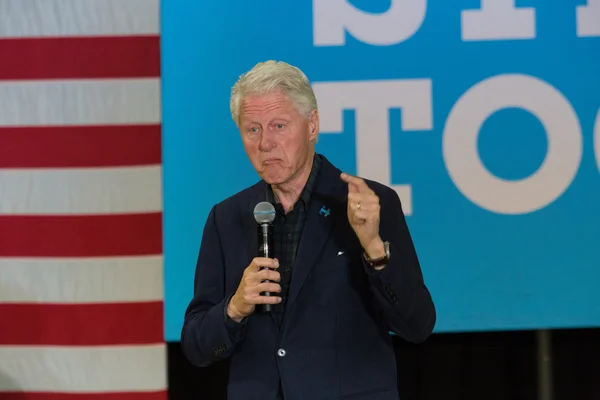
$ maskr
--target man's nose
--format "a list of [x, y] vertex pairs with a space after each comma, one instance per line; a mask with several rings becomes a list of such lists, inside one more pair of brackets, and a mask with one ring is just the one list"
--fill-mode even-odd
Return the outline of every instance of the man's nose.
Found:
[[261, 151], [269, 151], [276, 147], [276, 143], [273, 137], [272, 133], [271, 133], [267, 130], [268, 131], [263, 131], [261, 134], [259, 147]]

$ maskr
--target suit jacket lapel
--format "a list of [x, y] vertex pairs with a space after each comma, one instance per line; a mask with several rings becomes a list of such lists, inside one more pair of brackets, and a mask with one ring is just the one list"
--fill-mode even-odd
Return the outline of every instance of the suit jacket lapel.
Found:
[[295, 301], [308, 275], [318, 259], [331, 231], [338, 213], [347, 211], [340, 206], [344, 204], [344, 183], [340, 177], [341, 171], [336, 168], [323, 157], [322, 168], [312, 195], [295, 263], [286, 306], [286, 316]]

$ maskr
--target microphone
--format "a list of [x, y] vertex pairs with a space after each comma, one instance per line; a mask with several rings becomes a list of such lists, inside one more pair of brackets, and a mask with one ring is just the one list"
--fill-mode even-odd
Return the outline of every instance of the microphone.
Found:
[[[258, 226], [257, 235], [258, 233], [259, 252], [259, 256], [265, 258], [274, 258], [273, 224], [272, 224], [275, 218], [275, 207], [270, 203], [265, 201], [259, 203], [255, 206], [253, 214]], [[272, 304], [263, 304], [262, 306], [263, 312], [268, 312], [272, 311]], [[266, 296], [271, 296], [271, 292], [264, 292], [260, 294]]]

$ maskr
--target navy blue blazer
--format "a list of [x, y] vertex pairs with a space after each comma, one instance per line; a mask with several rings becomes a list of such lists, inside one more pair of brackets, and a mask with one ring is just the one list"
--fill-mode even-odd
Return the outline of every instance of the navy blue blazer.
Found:
[[[228, 399], [263, 400], [276, 399], [280, 383], [286, 400], [354, 399], [383, 400], [398, 399], [396, 362], [389, 330], [411, 342], [423, 342], [432, 332], [436, 319], [436, 311], [429, 292], [425, 285], [416, 252], [396, 192], [388, 187], [367, 179], [368, 186], [379, 196], [381, 209], [380, 236], [390, 243], [391, 259], [382, 271], [372, 270], [364, 261], [360, 244], [347, 219], [347, 202], [348, 186], [340, 178], [341, 172], [323, 156], [323, 165], [313, 192], [295, 264], [283, 322], [280, 328], [271, 314], [256, 312], [248, 317], [242, 331], [232, 337], [226, 327], [224, 312], [228, 298], [236, 291], [244, 270], [258, 254], [257, 226], [253, 216], [254, 205], [265, 200], [265, 182], [261, 181], [214, 206], [210, 212], [205, 226], [196, 267], [194, 295], [186, 311], [181, 336], [182, 349], [188, 360], [195, 366], [204, 366], [230, 358]], [[329, 214], [320, 212], [323, 207], [330, 210]]]

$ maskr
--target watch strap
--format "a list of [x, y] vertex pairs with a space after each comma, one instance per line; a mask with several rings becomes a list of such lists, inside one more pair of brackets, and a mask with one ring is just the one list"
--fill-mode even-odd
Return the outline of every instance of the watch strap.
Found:
[[363, 252], [363, 255], [366, 261], [373, 267], [375, 267], [385, 265], [389, 262], [390, 254], [389, 246], [389, 242], [385, 241], [387, 242], [384, 242], [384, 249], [385, 253], [384, 256], [377, 259], [370, 259], [366, 252]]

